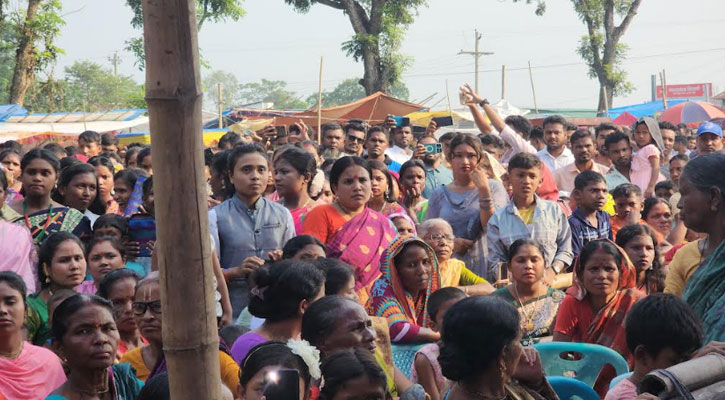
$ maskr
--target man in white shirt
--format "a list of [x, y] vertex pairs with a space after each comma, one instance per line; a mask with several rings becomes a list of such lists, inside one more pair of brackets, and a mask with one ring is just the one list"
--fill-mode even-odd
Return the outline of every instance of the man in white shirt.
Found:
[[547, 117], [543, 122], [544, 136], [546, 144], [546, 148], [540, 151], [536, 155], [552, 172], [575, 161], [572, 152], [566, 146], [568, 140], [567, 129], [567, 121], [561, 116], [556, 115]]
[[574, 162], [558, 169], [555, 173], [555, 179], [558, 189], [571, 194], [574, 189], [574, 180], [579, 173], [589, 170], [596, 172], [603, 176], [607, 174], [609, 168], [594, 162], [593, 158], [595, 151], [594, 141], [592, 135], [586, 130], [581, 129], [574, 132], [570, 140], [575, 158]]
[[392, 160], [402, 165], [412, 157], [413, 151], [410, 147], [413, 140], [412, 128], [409, 124], [406, 126], [397, 127], [393, 128], [393, 146], [387, 149], [385, 152]]

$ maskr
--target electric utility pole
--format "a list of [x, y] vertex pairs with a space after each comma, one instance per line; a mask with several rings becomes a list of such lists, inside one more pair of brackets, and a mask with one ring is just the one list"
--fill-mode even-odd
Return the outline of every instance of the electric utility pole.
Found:
[[484, 52], [480, 51], [480, 43], [482, 36], [476, 29], [475, 32], [475, 51], [464, 51], [462, 50], [457, 54], [462, 55], [473, 55], [475, 60], [475, 89], [476, 93], [480, 93], [479, 90], [479, 75], [480, 71], [479, 67], [480, 61], [480, 57], [483, 55], [493, 55], [493, 52]]

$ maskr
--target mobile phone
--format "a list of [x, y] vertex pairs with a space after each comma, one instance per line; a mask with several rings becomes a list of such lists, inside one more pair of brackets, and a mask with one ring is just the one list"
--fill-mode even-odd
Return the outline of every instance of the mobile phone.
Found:
[[460, 104], [462, 105], [466, 105], [467, 103], [467, 96], [465, 93], [459, 92], [459, 96]]
[[287, 136], [287, 130], [285, 126], [281, 125], [279, 126], [275, 126], [276, 136], [278, 137], [282, 137]]
[[405, 117], [393, 116], [392, 117], [396, 122], [396, 127], [399, 127], [410, 126], [410, 119], [409, 117]]
[[274, 371], [270, 371], [265, 378], [263, 390], [263, 394], [267, 400], [286, 400], [299, 399], [299, 393], [300, 381], [299, 372], [294, 369], [282, 369]]
[[435, 117], [431, 119], [436, 123], [437, 127], [452, 126], [453, 124], [453, 120], [451, 116], [448, 116], [444, 117]]
[[440, 143], [431, 143], [429, 144], [422, 144], [424, 145], [426, 154], [437, 154], [442, 153], [442, 144]]

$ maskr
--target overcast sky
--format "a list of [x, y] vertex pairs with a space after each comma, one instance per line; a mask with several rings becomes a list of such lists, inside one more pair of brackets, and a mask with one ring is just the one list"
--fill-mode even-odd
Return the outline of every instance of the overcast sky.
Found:
[[[587, 76], [587, 68], [575, 51], [586, 26], [576, 17], [569, 0], [547, 0], [547, 13], [542, 17], [536, 16], [532, 5], [510, 0], [429, 0], [429, 7], [421, 9], [415, 22], [406, 33], [403, 52], [415, 60], [403, 78], [411, 93], [411, 100], [418, 100], [439, 93], [428, 106], [444, 98], [447, 79], [454, 108], [457, 97], [454, 90], [464, 82], [473, 82], [473, 56], [457, 55], [460, 50], [473, 50], [475, 28], [483, 34], [482, 50], [496, 53], [482, 58], [481, 93], [490, 100], [501, 97], [501, 65], [507, 66], [506, 98], [517, 106], [533, 107], [527, 62], [532, 62], [538, 105], [543, 108], [593, 108], [597, 106], [598, 84]], [[316, 91], [320, 56], [324, 57], [324, 89], [331, 89], [343, 79], [362, 76], [363, 67], [345, 56], [339, 45], [353, 34], [349, 21], [340, 11], [316, 4], [307, 15], [297, 14], [281, 0], [245, 0], [243, 4], [247, 14], [241, 21], [218, 24], [207, 22], [199, 34], [203, 56], [214, 69], [234, 73], [241, 82], [257, 81], [262, 78], [287, 81], [290, 89], [303, 98]], [[636, 89], [631, 95], [614, 99], [614, 107], [650, 100], [650, 75], [666, 68], [668, 84], [713, 82], [714, 95], [725, 89], [725, 45], [722, 32], [725, 25], [725, 0], [644, 0], [622, 41], [631, 47], [624, 67]], [[133, 66], [133, 56], [123, 51], [125, 39], [142, 34], [130, 26], [131, 13], [124, 0], [63, 0], [66, 23], [58, 43], [66, 52], [59, 62], [60, 68], [83, 58], [110, 66], [109, 57], [117, 50], [122, 61], [118, 70], [142, 82], [144, 75]], [[445, 99], [437, 107], [445, 106]]]

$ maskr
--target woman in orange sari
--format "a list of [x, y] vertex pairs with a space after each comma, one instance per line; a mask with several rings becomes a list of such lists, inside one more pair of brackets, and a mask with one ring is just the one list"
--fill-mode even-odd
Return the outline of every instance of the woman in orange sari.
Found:
[[396, 235], [395, 227], [384, 215], [368, 208], [367, 204], [371, 196], [371, 171], [367, 161], [359, 157], [346, 156], [339, 159], [334, 163], [330, 173], [330, 186], [337, 198], [332, 204], [318, 206], [309, 211], [303, 222], [302, 234], [314, 236], [327, 246], [327, 257], [337, 258], [355, 267], [355, 289], [362, 305], [367, 301], [372, 285], [380, 275], [379, 261], [382, 253]]
[[[633, 357], [627, 346], [624, 322], [627, 314], [636, 301], [643, 297], [636, 289], [636, 271], [624, 250], [608, 239], [590, 241], [582, 250], [574, 265], [574, 284], [568, 291], [559, 309], [553, 336], [553, 341], [594, 343], [608, 347], [620, 353], [632, 367]], [[606, 388], [614, 373], [613, 369], [604, 368], [595, 387], [606, 392]]]

